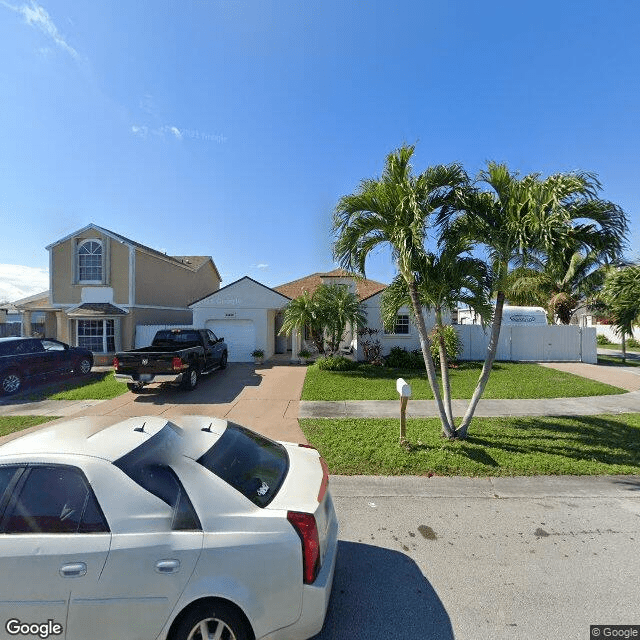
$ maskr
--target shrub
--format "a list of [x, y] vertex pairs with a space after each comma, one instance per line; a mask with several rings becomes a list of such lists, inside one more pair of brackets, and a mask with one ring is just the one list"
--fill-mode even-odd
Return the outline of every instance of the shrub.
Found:
[[350, 371], [358, 368], [358, 363], [343, 356], [328, 356], [330, 357], [321, 358], [316, 361], [318, 368], [324, 371]]
[[439, 367], [439, 334], [442, 332], [444, 339], [447, 356], [450, 363], [455, 362], [462, 351], [462, 342], [458, 333], [451, 325], [445, 325], [441, 328], [435, 326], [430, 333], [429, 337], [431, 344], [431, 354], [435, 365]]
[[602, 334], [598, 334], [596, 339], [598, 345], [608, 345], [613, 343], [608, 339], [606, 335]]
[[395, 345], [385, 359], [385, 364], [387, 367], [401, 369], [420, 369], [424, 368], [424, 360], [421, 350], [416, 350], [409, 352], [405, 349]]
[[364, 359], [366, 362], [378, 365], [382, 363], [381, 358], [381, 343], [376, 337], [380, 330], [373, 328], [365, 327], [358, 330], [358, 336], [362, 339], [358, 342], [362, 350]]
[[640, 348], [640, 340], [637, 339], [632, 337], [626, 340], [626, 345], [631, 348]]

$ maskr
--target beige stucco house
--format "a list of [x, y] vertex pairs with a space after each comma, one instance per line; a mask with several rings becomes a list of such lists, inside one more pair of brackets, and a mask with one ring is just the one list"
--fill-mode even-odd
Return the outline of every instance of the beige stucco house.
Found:
[[114, 351], [132, 348], [135, 343], [135, 332], [137, 324], [192, 324], [192, 313], [189, 304], [218, 289], [222, 278], [210, 256], [170, 256], [94, 224], [89, 225], [49, 245], [50, 289], [47, 295], [18, 306], [23, 312], [23, 335], [30, 335], [31, 313], [45, 311], [45, 334], [73, 345], [88, 347], [96, 356], [96, 362], [109, 362]]

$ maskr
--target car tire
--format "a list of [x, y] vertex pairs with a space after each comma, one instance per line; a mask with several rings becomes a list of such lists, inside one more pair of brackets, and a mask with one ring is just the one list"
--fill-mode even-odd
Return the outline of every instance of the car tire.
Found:
[[143, 384], [136, 382], [132, 382], [134, 383], [127, 383], [127, 386], [130, 391], [134, 393], [138, 393], [142, 392], [143, 386]]
[[220, 369], [225, 369], [227, 366], [228, 357], [227, 352], [224, 352], [221, 358], [220, 363]]
[[[208, 604], [199, 605], [188, 611], [177, 626], [171, 640], [207, 640], [214, 637], [223, 640], [250, 640], [251, 636], [246, 627], [246, 623], [239, 612], [234, 608], [226, 603], [214, 601]], [[206, 629], [206, 635], [202, 634]]]
[[74, 369], [75, 374], [80, 376], [87, 375], [91, 372], [92, 366], [92, 362], [90, 358], [87, 357], [83, 357], [78, 360]]
[[199, 379], [199, 371], [195, 368], [190, 368], [187, 372], [186, 377], [183, 383], [183, 388], [186, 390], [191, 391], [195, 389], [198, 383]]
[[10, 371], [2, 374], [0, 378], [0, 389], [3, 394], [9, 395], [17, 393], [22, 387], [22, 378], [17, 371]]

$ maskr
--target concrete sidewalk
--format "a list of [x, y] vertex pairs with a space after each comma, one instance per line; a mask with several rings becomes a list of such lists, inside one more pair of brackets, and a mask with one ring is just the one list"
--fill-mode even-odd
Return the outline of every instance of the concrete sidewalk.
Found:
[[[628, 367], [614, 367], [581, 363], [544, 363], [545, 366], [609, 384], [631, 392], [619, 395], [547, 399], [481, 399], [475, 413], [476, 417], [589, 415], [629, 413], [640, 413], [640, 368]], [[399, 400], [391, 401], [300, 401], [299, 418], [397, 418], [399, 414]], [[410, 400], [407, 407], [407, 417], [414, 418], [439, 416], [434, 400]], [[462, 417], [468, 405], [469, 400], [453, 400], [452, 405], [454, 417]]]

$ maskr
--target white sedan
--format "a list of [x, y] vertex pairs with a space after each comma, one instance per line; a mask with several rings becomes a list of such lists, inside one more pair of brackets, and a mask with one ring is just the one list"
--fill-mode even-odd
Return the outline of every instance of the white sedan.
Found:
[[309, 638], [322, 628], [330, 595], [336, 558], [338, 524], [328, 487], [327, 466], [314, 448], [272, 441], [246, 428], [214, 418], [187, 415], [172, 422], [157, 417], [133, 418], [105, 427], [105, 418], [86, 417], [50, 426], [0, 445], [0, 633], [3, 638], [35, 637], [74, 640], [288, 640]]

